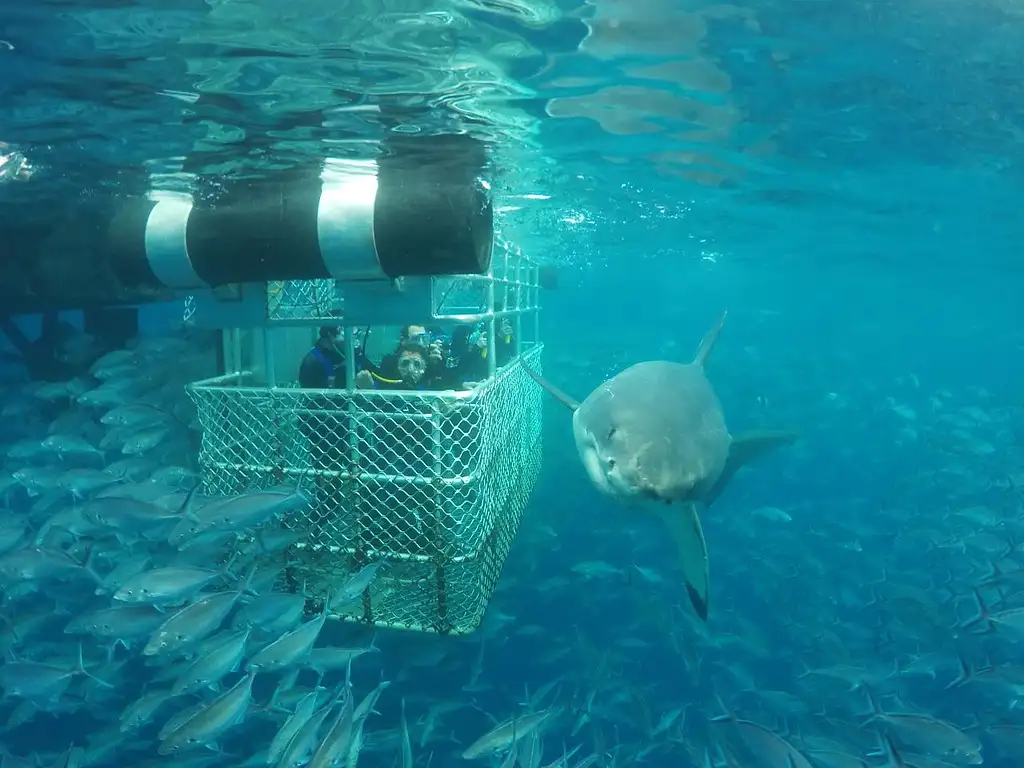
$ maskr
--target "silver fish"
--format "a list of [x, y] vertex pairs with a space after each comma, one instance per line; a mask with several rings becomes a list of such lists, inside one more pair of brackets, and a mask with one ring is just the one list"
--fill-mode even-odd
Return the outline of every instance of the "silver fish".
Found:
[[84, 631], [96, 637], [116, 641], [129, 646], [133, 641], [148, 637], [167, 621], [167, 616], [152, 606], [139, 605], [137, 606], [115, 606], [97, 611], [86, 618], [82, 626]]
[[226, 675], [236, 670], [244, 657], [250, 630], [246, 628], [224, 638], [216, 645], [205, 652], [198, 654], [196, 660], [183, 671], [171, 689], [172, 695], [177, 696], [195, 692], [207, 687], [213, 688]]
[[157, 426], [143, 428], [128, 435], [123, 444], [121, 450], [122, 454], [135, 456], [147, 453], [160, 445], [168, 438], [171, 433], [169, 428], [164, 426]]
[[299, 490], [291, 491], [261, 491], [211, 501], [198, 507], [194, 495], [189, 501], [184, 512], [184, 518], [169, 536], [168, 541], [173, 546], [181, 547], [189, 539], [206, 534], [221, 531], [241, 531], [255, 526], [308, 504], [308, 500]]
[[251, 657], [247, 665], [248, 670], [274, 671], [286, 668], [300, 662], [314, 646], [326, 620], [327, 612], [322, 612], [319, 616], [284, 634]]
[[119, 720], [119, 728], [122, 733], [134, 732], [150, 722], [156, 713], [170, 699], [169, 690], [154, 688], [144, 693], [136, 700], [124, 708]]
[[65, 551], [39, 546], [33, 546], [9, 552], [0, 557], [0, 578], [8, 582], [29, 581], [39, 581], [79, 574], [92, 578], [98, 584], [102, 584], [102, 579], [86, 565], [77, 562]]
[[281, 633], [291, 629], [303, 618], [305, 606], [305, 597], [300, 594], [267, 593], [260, 595], [244, 606], [236, 615], [233, 621], [234, 626], [249, 625], [270, 633]]
[[226, 571], [213, 571], [201, 568], [169, 566], [155, 569], [141, 573], [127, 580], [114, 596], [116, 600], [130, 604], [145, 603], [158, 606], [170, 605], [180, 603], [194, 595], [213, 580], [225, 575]]
[[332, 610], [339, 609], [355, 600], [370, 586], [376, 577], [382, 561], [377, 561], [363, 567], [338, 588], [329, 601], [329, 605]]
[[149, 656], [172, 653], [202, 640], [218, 629], [243, 593], [247, 591], [255, 572], [255, 567], [237, 591], [217, 593], [204, 598], [181, 609], [174, 614], [155, 631], [144, 649], [143, 654]]
[[346, 684], [342, 705], [331, 726], [310, 760], [309, 768], [334, 768], [347, 757], [353, 731], [353, 702], [349, 686]]
[[274, 765], [280, 760], [288, 747], [300, 731], [313, 716], [315, 712], [320, 690], [318, 689], [306, 694], [298, 703], [293, 714], [289, 716], [276, 733], [267, 751], [266, 758], [267, 765]]
[[111, 426], [133, 428], [139, 429], [156, 425], [168, 420], [168, 415], [160, 409], [149, 405], [133, 403], [117, 407], [109, 411], [100, 418], [101, 423]]
[[176, 730], [167, 735], [159, 744], [158, 751], [160, 755], [177, 754], [186, 750], [199, 748], [213, 743], [225, 732], [243, 721], [250, 702], [252, 685], [256, 672], [252, 672], [242, 678], [231, 688], [195, 714]]
[[301, 726], [297, 732], [287, 745], [277, 764], [277, 768], [299, 768], [307, 763], [314, 748], [319, 730], [335, 704], [336, 697], [319, 710]]
[[462, 754], [463, 759], [474, 759], [487, 756], [499, 751], [511, 748], [521, 739], [525, 737], [535, 730], [542, 728], [553, 720], [560, 714], [560, 710], [553, 708], [548, 709], [514, 718], [499, 725], [487, 732], [466, 748]]

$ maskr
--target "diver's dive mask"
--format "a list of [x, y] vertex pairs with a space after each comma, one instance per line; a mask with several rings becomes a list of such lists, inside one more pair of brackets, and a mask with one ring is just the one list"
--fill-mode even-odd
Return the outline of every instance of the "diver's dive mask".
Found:
[[432, 334], [428, 331], [423, 331], [414, 334], [410, 334], [406, 339], [406, 343], [415, 346], [419, 346], [425, 348], [429, 346], [432, 340]]

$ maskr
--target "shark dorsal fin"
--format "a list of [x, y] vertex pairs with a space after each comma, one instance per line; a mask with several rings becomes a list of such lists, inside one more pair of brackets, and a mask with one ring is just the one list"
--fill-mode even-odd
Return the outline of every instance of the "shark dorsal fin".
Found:
[[724, 310], [719, 317], [716, 323], [711, 329], [703, 338], [695, 356], [694, 363], [703, 368], [714, 347], [721, 332], [728, 310]]
[[575, 412], [579, 407], [579, 402], [569, 396], [529, 368], [525, 363], [520, 363], [528, 375], [553, 396], [571, 410]]

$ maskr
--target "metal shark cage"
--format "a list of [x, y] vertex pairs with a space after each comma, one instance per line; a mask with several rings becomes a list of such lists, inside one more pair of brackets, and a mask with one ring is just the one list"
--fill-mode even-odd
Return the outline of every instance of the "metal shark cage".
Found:
[[[539, 269], [514, 247], [497, 242], [487, 274], [348, 284], [331, 280], [270, 282], [244, 296], [227, 297], [248, 307], [249, 324], [224, 330], [225, 374], [190, 386], [202, 433], [200, 468], [206, 493], [231, 494], [272, 486], [298, 484], [311, 500], [307, 508], [282, 522], [300, 537], [277, 562], [290, 589], [303, 589], [316, 601], [327, 599], [365, 564], [380, 562], [376, 579], [355, 601], [339, 608], [343, 619], [381, 626], [447, 634], [468, 634], [480, 624], [537, 479], [541, 458], [541, 393], [523, 369], [522, 362], [540, 370]], [[483, 324], [488, 340], [486, 379], [459, 391], [383, 391], [354, 389], [356, 351], [378, 327], [411, 324]], [[299, 388], [295, 380], [300, 359], [309, 351], [315, 328], [328, 322], [344, 328], [349, 389], [313, 390]], [[499, 362], [494, 344], [503, 318], [513, 327], [512, 359]], [[215, 308], [197, 300], [194, 318], [215, 317]]]

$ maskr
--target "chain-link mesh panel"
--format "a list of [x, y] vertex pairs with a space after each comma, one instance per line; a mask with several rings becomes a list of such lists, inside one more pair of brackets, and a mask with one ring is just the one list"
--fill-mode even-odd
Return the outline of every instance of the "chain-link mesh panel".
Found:
[[[373, 584], [355, 603], [340, 610], [350, 620], [440, 633], [465, 633], [477, 628], [496, 583], [539, 472], [542, 392], [516, 361], [472, 392], [402, 393], [246, 388], [242, 377], [223, 377], [191, 386], [203, 432], [201, 462], [205, 490], [213, 494], [239, 493], [299, 478], [312, 501], [307, 509], [284, 522], [305, 535], [287, 554], [287, 579], [320, 600], [331, 595], [351, 574], [370, 561], [383, 563]], [[541, 346], [524, 354], [527, 364], [539, 369]]]
[[267, 284], [267, 321], [288, 321], [317, 320], [335, 317], [342, 304], [342, 299], [335, 280], [327, 279], [314, 280], [273, 281]]
[[492, 310], [500, 312], [521, 313], [539, 310], [539, 274], [536, 266], [523, 257], [519, 248], [508, 243], [495, 242], [490, 275], [458, 275], [432, 278], [432, 312], [435, 320], [456, 319], [469, 315], [489, 314]]

